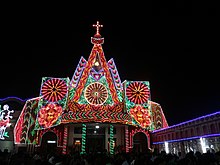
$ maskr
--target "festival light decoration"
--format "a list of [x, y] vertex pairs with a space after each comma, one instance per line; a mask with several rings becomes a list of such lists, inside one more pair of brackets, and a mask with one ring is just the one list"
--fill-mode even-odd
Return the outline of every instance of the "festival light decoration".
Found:
[[97, 21], [97, 24], [93, 26], [96, 27], [96, 34], [91, 40], [94, 45], [93, 47], [87, 63], [86, 64], [85, 68], [81, 76], [81, 77], [80, 81], [79, 81], [75, 92], [73, 97], [73, 101], [78, 102], [83, 91], [88, 78], [91, 72], [90, 72], [94, 65], [94, 62], [98, 54], [100, 64], [102, 67], [104, 71], [105, 75], [108, 85], [108, 87], [112, 96], [113, 101], [115, 104], [119, 103], [119, 100], [116, 88], [110, 72], [108, 66], [107, 62], [105, 58], [101, 44], [105, 41], [104, 40], [99, 33], [99, 28], [102, 26], [100, 26]]
[[125, 127], [125, 145], [126, 153], [130, 152], [129, 151], [129, 134], [128, 127]]
[[[192, 137], [188, 138], [186, 138], [171, 140], [167, 140], [166, 142], [170, 143], [174, 142], [187, 141], [197, 139], [203, 138], [214, 137], [220, 136], [220, 134], [207, 134], [209, 135], [197, 136]], [[162, 144], [165, 142], [163, 141], [159, 142], [153, 142], [153, 144]]]
[[38, 121], [40, 126], [43, 127], [47, 128], [52, 126], [55, 125], [55, 124], [61, 115], [62, 113], [62, 107], [57, 104], [51, 103], [50, 103], [45, 106], [41, 108], [38, 114]]
[[108, 61], [108, 66], [111, 72], [115, 85], [118, 90], [122, 90], [122, 85], [119, 74], [118, 73], [116, 66], [114, 62], [113, 58]]
[[85, 95], [84, 93], [86, 99], [90, 104], [97, 105], [101, 105], [107, 100], [108, 96], [108, 92], [105, 86], [102, 84], [98, 82], [94, 82], [96, 83], [93, 83], [86, 87], [85, 91]]
[[178, 124], [174, 125], [164, 128], [152, 131], [154, 132], [152, 133], [160, 132], [158, 131], [166, 130], [179, 126], [192, 122], [202, 119], [209, 117], [214, 116], [218, 114], [220, 114], [220, 111], [210, 114], [199, 117], [194, 119], [183, 122]]
[[67, 148], [67, 141], [68, 133], [68, 129], [66, 125], [64, 128], [64, 134], [63, 141], [63, 145], [62, 154], [66, 154]]
[[[136, 126], [131, 132], [130, 128], [125, 130], [126, 150], [127, 153], [132, 146], [132, 136], [138, 132], [144, 132], [148, 139], [149, 139], [149, 129], [154, 129], [154, 125], [155, 119], [159, 119], [156, 129], [165, 125], [163, 113], [161, 109], [157, 110], [155, 116], [153, 116], [153, 112], [151, 111], [150, 88], [148, 81], [127, 81], [122, 85], [116, 66], [113, 60], [106, 61], [102, 47], [105, 38], [101, 38], [99, 29], [103, 26], [98, 23], [92, 27], [96, 27], [96, 34], [91, 39], [92, 44], [94, 44], [87, 62], [82, 56], [72, 78], [70, 83], [68, 78], [59, 78], [43, 77], [42, 80], [40, 93], [40, 97], [27, 101], [21, 114], [14, 130], [15, 144], [32, 144], [41, 145], [41, 138], [45, 132], [51, 131], [55, 133], [58, 139], [59, 147], [63, 147], [62, 153], [66, 153], [67, 136], [68, 131], [64, 124], [71, 123], [82, 123], [82, 138], [81, 153], [86, 153], [86, 123], [92, 122], [103, 123], [110, 123], [110, 153], [114, 154], [114, 144], [113, 123]], [[148, 147], [150, 141], [148, 140]]]
[[110, 125], [110, 154], [113, 155], [114, 153], [114, 132], [113, 134], [114, 127], [111, 123]]
[[125, 88], [125, 98], [126, 108], [127, 112], [131, 115], [132, 119], [134, 125], [138, 125], [142, 128], [147, 129], [151, 129], [152, 131], [153, 127], [154, 129], [153, 122], [151, 122], [152, 113], [151, 111], [149, 83], [148, 81], [126, 81], [124, 82]]
[[10, 120], [11, 118], [12, 120], [13, 116], [9, 114], [14, 113], [14, 110], [9, 110], [9, 107], [6, 103], [3, 107], [3, 109], [1, 109], [1, 104], [0, 107], [0, 139], [3, 140], [6, 138], [4, 137], [9, 137], [8, 132], [6, 132], [6, 128], [7, 128], [11, 125]]
[[86, 152], [85, 148], [86, 150], [86, 124], [83, 123], [82, 126], [82, 141], [81, 150], [81, 154], [85, 154]]
[[67, 86], [65, 82], [61, 79], [55, 78], [51, 78], [53, 79], [48, 79], [48, 80], [44, 82], [41, 88], [41, 93], [43, 97], [44, 98], [48, 101], [52, 102], [56, 102], [64, 98], [67, 93]]
[[36, 122], [37, 116], [37, 110], [40, 97], [36, 97], [38, 98], [35, 98], [27, 100], [24, 106], [16, 123], [14, 129], [14, 143], [17, 144], [36, 144], [37, 132], [38, 134], [38, 132], [34, 130]]
[[23, 102], [27, 101], [29, 99], [22, 99], [18, 97], [14, 96], [11, 96], [7, 97], [0, 99], [0, 102], [3, 102], [9, 100], [14, 100], [18, 101]]
[[136, 105], [136, 106], [130, 109], [130, 113], [131, 115], [142, 128], [148, 128], [146, 127], [150, 126], [151, 122], [150, 116], [148, 111], [149, 110], [140, 105]]
[[[45, 129], [54, 126], [59, 125], [61, 122], [61, 116], [63, 112], [66, 108], [68, 95], [69, 82], [69, 78], [59, 78], [43, 77], [42, 79], [42, 83], [40, 93], [40, 97], [41, 97], [38, 103], [38, 108], [36, 109], [37, 113], [37, 118], [35, 126], [35, 130]], [[45, 113], [48, 112], [50, 113]]]
[[147, 85], [141, 82], [139, 82], [135, 81], [135, 82], [130, 83], [126, 89], [126, 93], [128, 100], [129, 100], [134, 103], [137, 104], [142, 104], [148, 101], [148, 97], [149, 99], [150, 92]]
[[147, 139], [148, 145], [149, 148], [150, 146], [150, 136], [148, 130], [140, 128], [136, 129], [133, 129], [130, 134], [130, 146], [133, 146], [133, 138], [135, 134], [141, 132], [145, 134], [148, 140]]
[[38, 147], [42, 145], [42, 138], [46, 133], [51, 132], [55, 134], [57, 139], [57, 146], [59, 147], [63, 147], [64, 133], [65, 131], [63, 127], [62, 126], [58, 126], [56, 127], [51, 127], [47, 129], [38, 130], [37, 133], [36, 141], [35, 143], [37, 147], [38, 145]]
[[85, 57], [81, 57], [77, 67], [72, 78], [71, 83], [71, 87], [74, 88], [77, 86], [80, 79], [82, 73], [85, 68], [85, 66], [87, 62], [84, 58]]

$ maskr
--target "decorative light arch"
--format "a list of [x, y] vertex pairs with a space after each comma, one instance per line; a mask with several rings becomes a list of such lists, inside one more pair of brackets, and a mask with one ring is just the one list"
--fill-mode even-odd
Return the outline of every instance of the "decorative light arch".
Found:
[[140, 128], [139, 129], [135, 129], [130, 132], [130, 147], [128, 148], [132, 148], [133, 144], [133, 139], [135, 134], [138, 133], [142, 132], [143, 133], [146, 135], [147, 139], [148, 143], [147, 141], [148, 147], [149, 149], [150, 147], [150, 136], [148, 130], [147, 130]]

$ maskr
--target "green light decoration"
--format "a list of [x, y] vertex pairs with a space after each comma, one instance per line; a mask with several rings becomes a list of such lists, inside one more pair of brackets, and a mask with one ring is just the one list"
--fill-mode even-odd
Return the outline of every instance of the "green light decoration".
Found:
[[8, 132], [4, 132], [4, 135], [2, 135], [8, 138], [9, 138]]
[[123, 100], [123, 95], [122, 91], [117, 90], [117, 94], [120, 102], [124, 101]]
[[86, 152], [85, 147], [86, 149], [86, 124], [82, 124], [82, 141], [81, 150], [81, 154], [85, 154]]
[[111, 123], [110, 128], [110, 154], [113, 155], [114, 153], [114, 136], [113, 131], [114, 127]]

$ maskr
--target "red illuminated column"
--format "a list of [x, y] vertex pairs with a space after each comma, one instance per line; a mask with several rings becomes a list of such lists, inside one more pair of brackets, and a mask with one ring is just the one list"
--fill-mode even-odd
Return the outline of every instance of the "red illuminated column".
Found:
[[62, 154], [66, 154], [67, 152], [67, 144], [68, 130], [68, 126], [65, 125], [64, 127], [64, 131], [63, 142], [63, 147]]
[[128, 130], [128, 126], [125, 126], [125, 149], [127, 154], [129, 151], [129, 137]]

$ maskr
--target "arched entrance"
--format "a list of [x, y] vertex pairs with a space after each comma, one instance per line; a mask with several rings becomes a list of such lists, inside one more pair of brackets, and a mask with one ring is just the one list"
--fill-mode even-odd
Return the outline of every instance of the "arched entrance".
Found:
[[41, 151], [45, 153], [47, 153], [56, 152], [57, 150], [57, 137], [55, 133], [53, 132], [47, 132], [42, 136], [41, 147]]
[[146, 135], [142, 132], [137, 132], [133, 137], [133, 151], [138, 152], [146, 152], [148, 149], [148, 140]]

